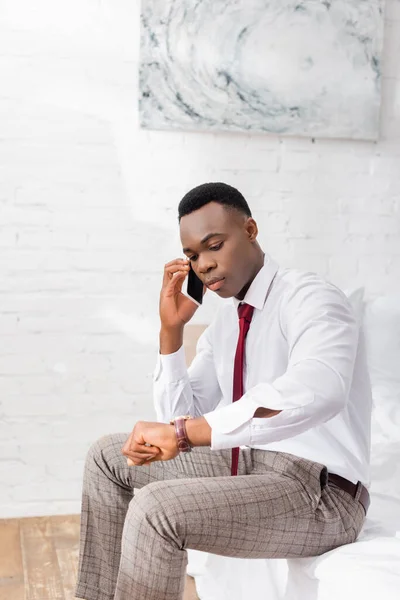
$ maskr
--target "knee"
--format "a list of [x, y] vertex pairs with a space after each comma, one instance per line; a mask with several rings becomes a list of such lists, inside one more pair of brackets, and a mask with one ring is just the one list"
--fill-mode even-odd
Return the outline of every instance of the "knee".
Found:
[[102, 456], [103, 451], [106, 449], [109, 443], [108, 438], [112, 436], [106, 435], [101, 437], [91, 444], [88, 450], [86, 457], [87, 463], [97, 459]]
[[86, 456], [86, 468], [90, 468], [94, 466], [109, 465], [115, 462], [116, 457], [121, 458], [121, 449], [125, 440], [129, 436], [126, 436], [124, 441], [121, 441], [121, 434], [110, 434], [102, 436], [98, 439], [90, 446]]
[[[135, 521], [138, 525], [138, 521], [147, 528], [149, 527], [154, 530], [163, 537], [175, 542], [178, 547], [182, 549], [182, 537], [183, 533], [182, 528], [183, 525], [181, 517], [183, 512], [182, 507], [178, 501], [179, 497], [173, 492], [174, 484], [178, 484], [181, 482], [168, 480], [169, 481], [158, 481], [148, 484], [135, 492], [134, 498], [131, 500], [127, 516], [127, 521]], [[142, 526], [137, 529], [141, 530]]]
[[131, 504], [133, 505], [132, 508], [136, 513], [149, 519], [162, 513], [166, 510], [165, 495], [163, 500], [163, 488], [165, 488], [166, 481], [155, 481], [139, 489], [135, 490], [135, 494]]

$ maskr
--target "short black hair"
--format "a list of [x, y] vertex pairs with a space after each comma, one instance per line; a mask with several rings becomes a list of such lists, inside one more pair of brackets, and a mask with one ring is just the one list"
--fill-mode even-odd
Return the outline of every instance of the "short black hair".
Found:
[[247, 202], [241, 193], [235, 188], [227, 184], [220, 182], [211, 182], [202, 184], [194, 188], [187, 192], [180, 202], [178, 208], [178, 222], [183, 217], [202, 207], [212, 201], [219, 203], [229, 210], [235, 210], [249, 217], [253, 216]]

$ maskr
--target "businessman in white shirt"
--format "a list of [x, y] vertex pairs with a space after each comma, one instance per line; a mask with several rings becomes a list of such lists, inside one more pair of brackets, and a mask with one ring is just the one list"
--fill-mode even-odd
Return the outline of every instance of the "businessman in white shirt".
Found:
[[[267, 558], [314, 556], [358, 539], [368, 507], [371, 393], [362, 332], [345, 293], [316, 274], [279, 267], [257, 242], [258, 228], [245, 199], [237, 189], [223, 183], [207, 183], [188, 191], [178, 206], [181, 243], [187, 259], [176, 259], [165, 265], [160, 300], [160, 347], [154, 378], [154, 399], [157, 422], [137, 421], [131, 433], [105, 436], [92, 445], [87, 456], [83, 486], [80, 554], [76, 596], [88, 600], [167, 600], [182, 599], [188, 548], [234, 557]], [[184, 328], [199, 307], [180, 290], [191, 266], [208, 291], [226, 299], [214, 319], [200, 337], [195, 358], [187, 370], [182, 342]]]

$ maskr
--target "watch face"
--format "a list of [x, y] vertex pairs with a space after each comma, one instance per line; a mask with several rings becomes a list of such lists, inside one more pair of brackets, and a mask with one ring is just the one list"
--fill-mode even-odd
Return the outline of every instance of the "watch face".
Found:
[[184, 440], [180, 440], [178, 443], [178, 449], [181, 451], [187, 451], [191, 450], [191, 448], [189, 444]]

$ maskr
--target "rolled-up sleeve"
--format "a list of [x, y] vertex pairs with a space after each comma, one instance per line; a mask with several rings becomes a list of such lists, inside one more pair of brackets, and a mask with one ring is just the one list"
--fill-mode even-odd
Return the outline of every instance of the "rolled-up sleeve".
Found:
[[[315, 278], [292, 290], [282, 305], [280, 318], [282, 334], [286, 337], [288, 346], [288, 367], [284, 374], [270, 383], [263, 382], [249, 389], [239, 400], [232, 404], [204, 415], [212, 429], [212, 449], [217, 450], [242, 445], [266, 444], [292, 437], [331, 419], [345, 408], [351, 385], [358, 342], [359, 327], [351, 305], [343, 292], [334, 286]], [[283, 411], [269, 418], [254, 418], [254, 412], [260, 407]]]
[[217, 406], [221, 399], [221, 392], [217, 378], [214, 362], [211, 340], [211, 324], [200, 336], [196, 346], [196, 354], [189, 368], [186, 367], [185, 354], [183, 346], [175, 353], [164, 355], [159, 354], [153, 376], [153, 400], [158, 421], [167, 423], [175, 416], [183, 414], [190, 414], [194, 416], [201, 416], [204, 412], [211, 411]]

